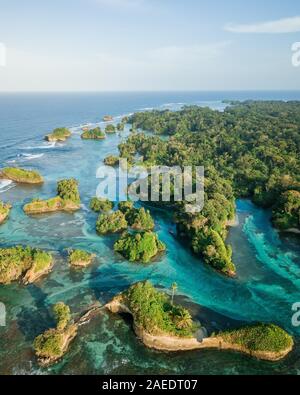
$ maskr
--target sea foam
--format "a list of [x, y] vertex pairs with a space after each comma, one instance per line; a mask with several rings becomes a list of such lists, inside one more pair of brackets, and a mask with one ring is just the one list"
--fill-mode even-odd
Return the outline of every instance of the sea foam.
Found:
[[56, 146], [56, 142], [52, 142], [50, 143], [46, 143], [42, 145], [36, 146], [32, 146], [24, 147], [21, 149], [27, 150], [44, 149], [48, 149], [55, 148]]
[[9, 190], [10, 189], [16, 185], [12, 182], [14, 181], [3, 179], [5, 180], [0, 180], [0, 193], [3, 193]]

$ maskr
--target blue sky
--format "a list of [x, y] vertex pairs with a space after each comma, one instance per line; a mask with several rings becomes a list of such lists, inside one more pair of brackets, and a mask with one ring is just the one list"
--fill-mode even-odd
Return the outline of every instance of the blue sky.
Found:
[[292, 44], [300, 40], [300, 2], [293, 0], [280, 1], [276, 0], [205, 0], [25, 0], [0, 1], [0, 42], [6, 45], [7, 67], [0, 67], [0, 91], [87, 91], [124, 90], [197, 90], [300, 89], [300, 69], [292, 66]]

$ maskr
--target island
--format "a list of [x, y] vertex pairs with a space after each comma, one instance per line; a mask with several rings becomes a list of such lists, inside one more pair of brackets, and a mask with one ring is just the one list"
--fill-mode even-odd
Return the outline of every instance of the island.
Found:
[[119, 162], [120, 158], [118, 156], [110, 155], [108, 156], [104, 159], [104, 164], [108, 166], [118, 166], [119, 164]]
[[13, 167], [8, 167], [0, 170], [0, 178], [4, 179], [8, 179], [17, 183], [26, 184], [41, 184], [44, 182], [43, 178], [37, 171], [29, 170]]
[[15, 246], [17, 247], [5, 248], [0, 248], [0, 284], [9, 284], [14, 281], [21, 279], [24, 284], [29, 284], [35, 282], [42, 276], [50, 272], [53, 265], [53, 260], [51, 255], [44, 251], [34, 248], [29, 247]]
[[112, 124], [110, 124], [105, 127], [105, 131], [107, 134], [116, 133], [116, 127]]
[[136, 231], [142, 231], [153, 230], [155, 226], [154, 221], [150, 213], [150, 211], [143, 208], [137, 208], [133, 207], [133, 203], [129, 201], [118, 203], [118, 210], [111, 213], [107, 213], [112, 210], [115, 204], [106, 199], [92, 198], [90, 206], [93, 211], [100, 212], [104, 212], [98, 218], [96, 225], [97, 232], [102, 235], [112, 233], [118, 233], [129, 228]]
[[25, 205], [23, 209], [26, 214], [38, 214], [62, 211], [72, 212], [80, 209], [80, 197], [78, 188], [78, 184], [77, 180], [73, 179], [67, 179], [57, 182], [57, 196], [46, 200], [34, 199], [29, 203]]
[[264, 101], [244, 101], [229, 105], [223, 112], [197, 106], [185, 106], [179, 111], [153, 111], [137, 112], [127, 120], [135, 131], [147, 131], [147, 133], [139, 132], [130, 135], [126, 142], [119, 144], [120, 157], [127, 158], [130, 165], [137, 163], [147, 168], [151, 165], [164, 166], [204, 166], [205, 178], [204, 209], [198, 213], [186, 212], [186, 202], [176, 202], [171, 194], [171, 202], [150, 202], [148, 203], [173, 212], [173, 219], [177, 231], [175, 237], [191, 248], [194, 254], [216, 271], [230, 277], [236, 276], [236, 268], [233, 261], [231, 248], [227, 243], [228, 228], [235, 217], [235, 199], [251, 199], [256, 205], [273, 211], [272, 223], [280, 231], [300, 233], [299, 209], [300, 177], [300, 167], [298, 139], [300, 118], [299, 114], [300, 106], [298, 102]]
[[117, 130], [120, 132], [124, 131], [125, 127], [125, 123], [123, 122], [121, 122], [117, 124]]
[[151, 215], [149, 210], [145, 210], [143, 207], [138, 209], [133, 207], [133, 203], [129, 201], [125, 202], [120, 202], [118, 206], [120, 211], [124, 213], [126, 220], [128, 224], [133, 230], [140, 231], [153, 230], [155, 226], [154, 221]]
[[8, 218], [10, 211], [10, 209], [13, 207], [10, 204], [6, 203], [5, 203], [0, 200], [0, 225]]
[[89, 129], [85, 131], [81, 134], [81, 138], [83, 139], [87, 139], [102, 140], [106, 138], [106, 136], [104, 132], [102, 131], [100, 127], [97, 127], [93, 129]]
[[103, 198], [93, 197], [90, 202], [90, 208], [95, 212], [108, 212], [112, 210], [114, 206], [114, 203], [109, 200], [105, 198]]
[[278, 361], [285, 357], [292, 351], [294, 344], [293, 338], [285, 331], [276, 325], [259, 323], [250, 325], [234, 330], [228, 330], [206, 337], [206, 331], [201, 328], [200, 324], [194, 322], [190, 313], [187, 309], [175, 303], [166, 293], [156, 290], [150, 282], [146, 281], [131, 285], [129, 289], [118, 295], [105, 306], [111, 313], [123, 313], [130, 314], [133, 318], [133, 325], [135, 333], [145, 346], [161, 351], [173, 352], [206, 349], [230, 350], [240, 352], [259, 359], [270, 361]]
[[70, 250], [68, 254], [68, 256], [69, 264], [73, 267], [85, 267], [89, 266], [92, 262], [96, 255], [87, 252], [82, 250]]
[[56, 327], [48, 329], [43, 333], [35, 338], [33, 345], [38, 362], [42, 367], [46, 367], [55, 363], [64, 356], [68, 349], [71, 342], [77, 335], [78, 324], [74, 324], [71, 319], [70, 307], [61, 302], [58, 303], [53, 306], [53, 312], [56, 322]]
[[105, 115], [103, 118], [104, 123], [105, 122], [109, 122], [113, 121], [113, 116], [109, 115]]
[[122, 232], [123, 231], [128, 228], [128, 224], [126, 220], [125, 215], [120, 211], [118, 210], [110, 214], [100, 214], [96, 223], [96, 229], [98, 233], [98, 234], [103, 235]]
[[156, 234], [150, 231], [144, 231], [146, 232], [132, 233], [126, 232], [122, 235], [120, 239], [115, 242], [114, 247], [115, 252], [120, 253], [123, 257], [131, 262], [140, 262], [145, 264], [150, 262], [154, 258], [166, 250], [165, 244], [161, 242]]
[[67, 140], [71, 135], [72, 134], [70, 130], [64, 127], [60, 127], [62, 128], [58, 128], [54, 129], [52, 133], [45, 136], [45, 140], [46, 140], [49, 142], [55, 142], [59, 141], [63, 142]]

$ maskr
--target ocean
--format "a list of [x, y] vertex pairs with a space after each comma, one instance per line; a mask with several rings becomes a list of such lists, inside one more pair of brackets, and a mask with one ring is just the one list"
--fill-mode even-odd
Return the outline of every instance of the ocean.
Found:
[[[113, 253], [114, 236], [102, 238], [95, 233], [96, 214], [88, 210], [89, 199], [95, 195], [98, 182], [96, 171], [108, 154], [118, 154], [117, 146], [129, 133], [128, 127], [121, 136], [112, 135], [103, 141], [82, 141], [80, 135], [82, 125], [103, 125], [102, 116], [110, 114], [116, 123], [125, 115], [147, 109], [165, 109], [178, 110], [184, 105], [197, 104], [222, 111], [225, 107], [223, 99], [242, 100], [254, 99], [269, 100], [300, 100], [300, 92], [253, 92], [69, 93], [20, 93], [0, 94], [0, 166], [18, 166], [39, 171], [46, 178], [43, 186], [23, 186], [7, 181], [0, 181], [0, 199], [13, 203], [10, 219], [0, 227], [0, 246], [31, 245], [52, 252], [55, 257], [55, 265], [52, 273], [36, 283], [25, 287], [17, 283], [0, 287], [0, 302], [4, 303], [7, 312], [6, 326], [0, 328], [0, 374], [295, 374], [300, 373], [300, 329], [292, 326], [292, 305], [300, 300], [300, 249], [299, 236], [284, 236], [277, 233], [270, 224], [270, 212], [258, 208], [246, 200], [237, 201], [238, 226], [231, 229], [228, 242], [233, 246], [233, 259], [237, 267], [237, 279], [229, 279], [221, 276], [206, 266], [170, 234], [172, 224], [169, 214], [158, 210], [152, 211], [160, 239], [167, 245], [167, 253], [157, 262], [144, 266], [129, 263]], [[133, 283], [145, 279], [151, 280], [157, 287], [168, 291], [173, 281], [178, 284], [176, 300], [191, 309], [194, 317], [211, 332], [236, 327], [248, 322], [273, 322], [281, 326], [294, 336], [296, 341], [295, 350], [283, 361], [273, 363], [260, 361], [234, 352], [211, 350], [176, 353], [162, 353], [145, 348], [136, 337], [132, 329], [132, 322], [126, 317], [116, 316], [104, 311], [88, 324], [80, 327], [79, 334], [70, 347], [70, 352], [57, 364], [50, 368], [40, 369], [36, 363], [32, 348], [33, 339], [52, 324], [51, 305], [59, 301], [66, 302], [74, 313], [80, 313], [96, 301], [103, 303]], [[32, 218], [25, 215], [22, 210], [23, 205], [34, 197], [46, 198], [56, 194], [56, 180], [72, 177], [78, 178], [83, 208], [74, 214], [59, 213]], [[98, 254], [95, 263], [85, 270], [70, 270], [66, 258], [66, 248], [81, 248]], [[53, 129], [62, 126], [70, 127], [74, 135], [65, 143], [48, 143], [42, 138]]]

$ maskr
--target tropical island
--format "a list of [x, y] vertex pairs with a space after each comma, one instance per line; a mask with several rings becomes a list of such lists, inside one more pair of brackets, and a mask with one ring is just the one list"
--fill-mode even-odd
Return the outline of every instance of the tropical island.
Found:
[[114, 206], [114, 203], [109, 200], [105, 198], [103, 198], [93, 197], [90, 202], [90, 209], [94, 211], [95, 212], [108, 212], [112, 210]]
[[131, 262], [140, 262], [145, 264], [150, 262], [154, 258], [166, 250], [165, 244], [160, 241], [157, 234], [150, 231], [143, 231], [145, 232], [133, 233], [125, 232], [118, 241], [115, 242], [114, 247], [115, 252], [119, 253], [125, 258]]
[[103, 118], [104, 123], [105, 122], [109, 122], [113, 121], [113, 116], [109, 115], [105, 115]]
[[70, 130], [64, 127], [60, 127], [62, 128], [58, 128], [54, 129], [52, 133], [45, 136], [45, 140], [49, 141], [50, 142], [55, 142], [59, 141], [63, 142], [67, 140], [71, 135], [72, 134]]
[[112, 233], [118, 233], [130, 227], [132, 230], [139, 231], [153, 230], [155, 225], [149, 210], [145, 210], [144, 208], [134, 208], [132, 202], [128, 201], [118, 203], [118, 210], [111, 213], [107, 213], [113, 209], [113, 203], [105, 199], [93, 198], [90, 205], [93, 211], [105, 213], [99, 215], [96, 225], [97, 232], [102, 235]]
[[53, 308], [53, 312], [56, 322], [56, 327], [48, 329], [42, 334], [36, 337], [33, 345], [35, 353], [38, 359], [38, 362], [41, 366], [46, 367], [55, 363], [66, 353], [72, 340], [76, 337], [78, 325], [72, 322], [71, 317], [70, 308], [62, 302], [56, 303]]
[[87, 139], [102, 140], [106, 138], [106, 136], [104, 132], [102, 131], [100, 127], [95, 127], [97, 128], [87, 130], [82, 133], [81, 136], [82, 139]]
[[50, 272], [52, 268], [53, 264], [52, 256], [48, 253], [35, 248], [16, 246], [17, 247], [5, 248], [0, 248], [0, 284], [9, 284], [20, 279], [25, 285], [36, 281], [42, 276]]
[[68, 259], [70, 266], [75, 267], [86, 267], [90, 265], [95, 257], [95, 254], [92, 254], [82, 250], [70, 250], [68, 254]]
[[[161, 242], [156, 234], [152, 232], [155, 226], [154, 221], [149, 211], [143, 208], [135, 208], [132, 201], [119, 202], [118, 206], [118, 210], [108, 213], [114, 205], [107, 200], [93, 198], [91, 202], [91, 206], [94, 210], [103, 212], [98, 218], [96, 225], [97, 233], [102, 236], [110, 234], [125, 232], [121, 236], [119, 240], [115, 242], [114, 247], [115, 252], [119, 253], [131, 262], [149, 263], [154, 258], [165, 250], [166, 246]], [[129, 229], [133, 233], [128, 232]]]
[[118, 205], [119, 210], [124, 214], [129, 227], [134, 230], [139, 231], [153, 230], [155, 226], [154, 221], [151, 215], [149, 210], [145, 210], [144, 208], [136, 208], [133, 206], [133, 202], [129, 201], [121, 202]]
[[293, 348], [294, 342], [292, 337], [281, 328], [273, 324], [265, 324], [261, 323], [249, 325], [235, 330], [228, 330], [206, 337], [205, 332], [198, 323], [194, 322], [189, 311], [183, 307], [174, 303], [166, 293], [157, 291], [150, 282], [146, 281], [131, 285], [128, 290], [118, 295], [110, 302], [105, 307], [113, 313], [124, 313], [132, 315], [134, 331], [145, 346], [161, 351], [166, 351], [170, 352], [206, 349], [233, 350], [261, 359], [271, 361], [277, 361], [285, 357]]
[[108, 124], [107, 126], [106, 124], [105, 131], [107, 134], [116, 133], [116, 127], [112, 124]]
[[119, 132], [120, 132], [124, 131], [125, 127], [125, 125], [126, 123], [122, 121], [116, 125], [118, 126], [116, 127]]
[[6, 203], [5, 203], [0, 200], [0, 224], [1, 224], [8, 218], [10, 211], [10, 209], [13, 207], [10, 204]]
[[111, 155], [107, 156], [104, 160], [104, 164], [108, 166], [117, 166], [119, 163], [120, 158], [118, 156]]
[[117, 233], [119, 233], [127, 229], [128, 225], [124, 214], [119, 210], [118, 210], [108, 214], [100, 214], [96, 223], [96, 229], [98, 233], [98, 234], [103, 235]]
[[57, 196], [46, 200], [34, 199], [29, 203], [24, 206], [23, 209], [26, 214], [39, 214], [52, 212], [63, 211], [71, 212], [76, 211], [80, 209], [80, 197], [78, 188], [78, 184], [77, 180], [73, 179], [67, 179], [57, 182]]
[[[127, 158], [130, 164], [135, 164], [138, 156], [139, 164], [169, 166], [205, 166], [205, 204], [201, 213], [188, 213], [185, 209], [185, 203], [170, 201], [166, 207], [165, 202], [149, 202], [164, 208], [172, 209], [177, 230], [177, 237], [185, 243], [189, 244], [193, 252], [213, 268], [228, 276], [233, 276], [237, 273], [232, 258], [232, 249], [226, 243], [228, 228], [235, 218], [235, 199], [240, 198], [250, 198], [256, 205], [273, 210], [272, 223], [280, 230], [296, 232], [300, 231], [299, 213], [300, 201], [299, 197], [300, 187], [300, 147], [299, 142], [300, 102], [277, 102], [247, 101], [242, 103], [234, 102], [222, 112], [196, 106], [185, 107], [179, 111], [149, 111], [136, 113], [127, 120], [134, 130], [144, 130], [155, 134], [134, 133], [124, 142], [119, 145], [120, 157]], [[168, 138], [159, 138], [160, 135]]]
[[13, 167], [8, 167], [0, 170], [0, 178], [4, 179], [8, 179], [17, 183], [28, 184], [41, 184], [44, 182], [43, 178], [37, 171], [29, 170]]

